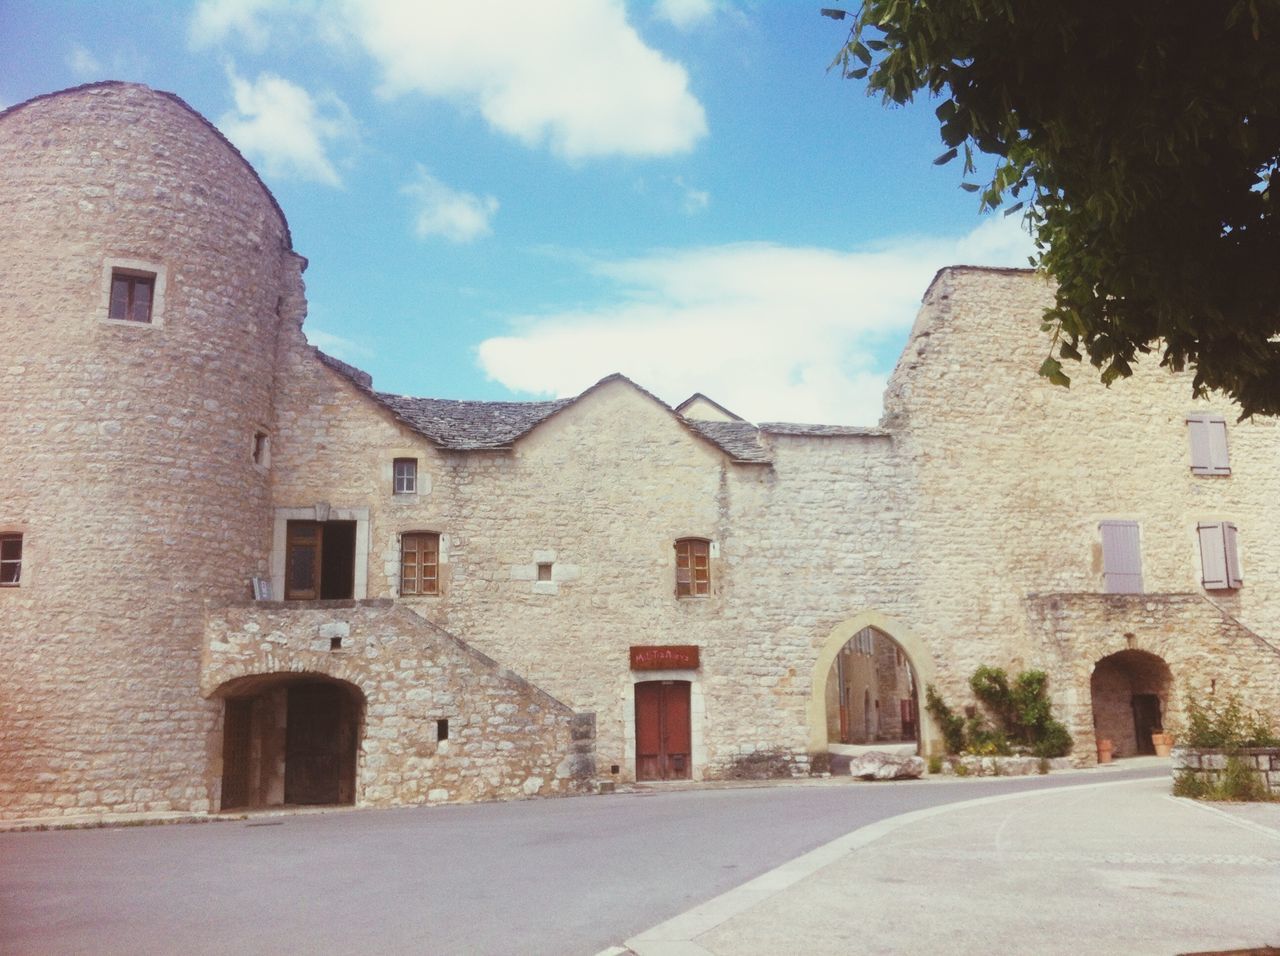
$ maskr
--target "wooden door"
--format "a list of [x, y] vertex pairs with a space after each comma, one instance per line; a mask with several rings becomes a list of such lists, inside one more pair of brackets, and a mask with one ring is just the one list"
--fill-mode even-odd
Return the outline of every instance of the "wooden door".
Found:
[[309, 521], [288, 521], [287, 526], [285, 600], [314, 600], [320, 597], [323, 529], [319, 522]]
[[330, 684], [303, 684], [288, 688], [284, 800], [286, 804], [335, 804], [340, 802], [340, 775], [343, 768], [341, 722], [343, 711], [340, 688]]
[[690, 683], [686, 681], [649, 681], [636, 684], [636, 738], [637, 780], [689, 779], [691, 775]]
[[1136, 752], [1140, 754], [1155, 755], [1152, 733], [1162, 730], [1162, 723], [1159, 698], [1154, 694], [1137, 694], [1132, 696], [1132, 704], [1136, 742]]
[[229, 698], [225, 700], [224, 716], [223, 764], [221, 806], [223, 810], [250, 806], [249, 782], [252, 700], [244, 698]]

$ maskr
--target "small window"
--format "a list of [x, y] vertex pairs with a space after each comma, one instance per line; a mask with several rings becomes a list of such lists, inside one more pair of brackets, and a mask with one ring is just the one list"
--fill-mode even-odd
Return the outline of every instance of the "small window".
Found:
[[1235, 589], [1242, 586], [1242, 577], [1239, 565], [1236, 525], [1228, 522], [1198, 524], [1197, 531], [1199, 540], [1202, 572], [1202, 583], [1205, 589]]
[[680, 597], [695, 597], [710, 596], [710, 542], [704, 539], [687, 538], [678, 540], [675, 544], [676, 556], [676, 594]]
[[21, 534], [5, 534], [0, 536], [0, 586], [19, 586], [21, 575], [23, 538]]
[[446, 718], [436, 720], [436, 729], [437, 741], [445, 741], [449, 739], [449, 720]]
[[1191, 450], [1191, 470], [1193, 474], [1204, 475], [1229, 475], [1231, 471], [1229, 463], [1226, 420], [1223, 416], [1207, 413], [1195, 413], [1187, 416]]
[[542, 562], [537, 564], [537, 581], [552, 581], [552, 564], [548, 562]]
[[1100, 524], [1105, 592], [1114, 594], [1143, 593], [1139, 524], [1133, 521], [1104, 521]]
[[129, 321], [150, 324], [152, 320], [152, 308], [156, 275], [113, 270], [112, 277], [108, 318], [120, 321]]
[[252, 453], [252, 460], [255, 465], [264, 466], [269, 465], [269, 435], [264, 431], [258, 431], [254, 433]]
[[417, 458], [395, 458], [393, 465], [393, 488], [395, 494], [417, 494]]
[[401, 535], [401, 595], [427, 595], [438, 594], [439, 534], [430, 532], [412, 532]]

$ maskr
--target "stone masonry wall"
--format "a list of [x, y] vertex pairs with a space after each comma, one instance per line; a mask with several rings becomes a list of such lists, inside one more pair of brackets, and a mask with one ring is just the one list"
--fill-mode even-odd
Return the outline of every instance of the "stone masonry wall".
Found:
[[[358, 687], [365, 700], [364, 730], [357, 755], [356, 805], [385, 806], [589, 792], [594, 789], [593, 717], [580, 715], [404, 607], [385, 600], [327, 601], [311, 603], [259, 602], [216, 610], [209, 615], [203, 656], [202, 693], [215, 696], [238, 680], [255, 675], [319, 674]], [[449, 721], [448, 739], [437, 740], [437, 720]]]
[[[251, 462], [254, 430], [272, 427], [273, 352], [279, 322], [301, 322], [301, 260], [290, 251], [287, 228], [273, 201], [247, 163], [206, 123], [174, 97], [127, 84], [100, 84], [41, 98], [0, 113], [0, 466], [0, 530], [24, 534], [21, 585], [0, 590], [0, 630], [4, 643], [4, 680], [0, 682], [0, 816], [101, 811], [204, 810], [215, 780], [208, 756], [219, 711], [197, 691], [204, 601], [247, 597], [249, 577], [264, 572], [269, 476]], [[144, 263], [165, 289], [153, 324], [106, 321], [112, 262]]]

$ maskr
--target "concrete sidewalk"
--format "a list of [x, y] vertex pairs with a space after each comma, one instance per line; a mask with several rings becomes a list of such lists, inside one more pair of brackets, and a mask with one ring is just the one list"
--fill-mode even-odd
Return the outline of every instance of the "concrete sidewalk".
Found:
[[799, 953], [901, 953], [1172, 954], [1280, 945], [1280, 804], [1208, 805], [1170, 797], [1168, 778], [1089, 785], [984, 798], [907, 814], [864, 827], [629, 940], [625, 947], [640, 956], [686, 956]]

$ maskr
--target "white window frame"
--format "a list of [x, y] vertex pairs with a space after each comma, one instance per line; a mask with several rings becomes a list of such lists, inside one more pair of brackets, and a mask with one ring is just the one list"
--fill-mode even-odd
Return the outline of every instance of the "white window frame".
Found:
[[[412, 457], [404, 456], [393, 459], [392, 468], [393, 493], [397, 495], [416, 495], [418, 486], [418, 459]], [[402, 473], [401, 467], [407, 465], [412, 469]]]

